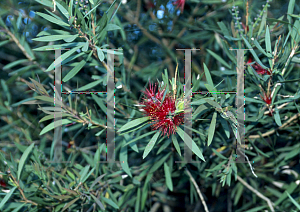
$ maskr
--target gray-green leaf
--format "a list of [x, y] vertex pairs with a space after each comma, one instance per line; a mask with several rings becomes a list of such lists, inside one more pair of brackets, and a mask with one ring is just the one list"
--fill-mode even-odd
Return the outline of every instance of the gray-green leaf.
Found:
[[34, 143], [32, 143], [24, 152], [21, 157], [18, 168], [18, 178], [16, 179], [20, 180], [20, 176], [23, 169], [24, 164], [33, 147], [34, 147]]
[[154, 146], [156, 141], [160, 134], [160, 131], [157, 131], [156, 133], [152, 138], [146, 147], [143, 154], [143, 159], [148, 155]]

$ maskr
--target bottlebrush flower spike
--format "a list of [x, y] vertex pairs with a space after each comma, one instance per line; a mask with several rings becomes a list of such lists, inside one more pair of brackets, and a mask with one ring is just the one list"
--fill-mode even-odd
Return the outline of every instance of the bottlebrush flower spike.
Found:
[[[252, 66], [255, 70], [257, 73], [257, 74], [261, 74], [263, 75], [265, 74], [272, 75], [271, 71], [267, 70], [268, 69], [263, 69], [260, 65], [255, 62]], [[248, 60], [247, 64], [249, 64], [253, 62], [253, 58], [250, 56]]]
[[185, 0], [177, 0], [177, 1], [173, 3], [173, 5], [177, 5], [176, 9], [180, 7], [181, 12], [183, 12], [184, 7], [185, 3]]
[[[272, 116], [273, 116], [273, 113], [271, 105], [272, 101], [271, 93], [270, 92], [268, 88], [268, 90], [267, 94], [261, 86], [260, 87], [261, 91], [263, 95], [264, 96], [260, 95], [260, 96], [263, 101], [268, 105], [265, 106], [267, 106], [270, 112], [269, 115]], [[270, 80], [269, 82], [269, 86], [270, 88]]]
[[5, 187], [7, 186], [5, 181], [2, 179], [0, 179], [0, 186]]
[[156, 92], [157, 84], [153, 85], [154, 84], [149, 83], [149, 89], [144, 90], [145, 97], [140, 104], [144, 106], [143, 108], [145, 115], [149, 116], [152, 123], [152, 130], [159, 130], [169, 137], [171, 134], [175, 134], [177, 127], [178, 126], [183, 123], [183, 116], [182, 118], [183, 113], [175, 114], [176, 108], [176, 100], [171, 95], [167, 94], [166, 95], [164, 100], [163, 97], [165, 89], [158, 89], [157, 94]]

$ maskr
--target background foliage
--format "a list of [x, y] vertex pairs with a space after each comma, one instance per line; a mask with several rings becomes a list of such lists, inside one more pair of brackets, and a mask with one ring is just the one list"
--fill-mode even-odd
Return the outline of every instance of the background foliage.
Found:
[[[207, 205], [208, 211], [300, 211], [299, 184], [300, 180], [299, 107], [299, 46], [300, 35], [299, 6], [295, 0], [285, 1], [242, 1], [200, 0], [186, 1], [182, 12], [170, 1], [102, 1], [96, 0], [82, 1], [54, 1], [47, 0], [25, 1], [7, 0], [0, 3], [0, 57], [1, 61], [0, 142], [0, 211], [204, 211]], [[115, 160], [126, 162], [119, 164], [98, 164], [106, 159], [105, 143], [106, 137], [106, 95], [62, 95], [64, 104], [63, 149], [65, 160], [69, 162], [59, 169], [45, 161], [53, 159], [52, 143], [54, 134], [49, 124], [53, 122], [53, 85], [54, 51], [46, 48], [67, 48], [62, 64], [63, 91], [77, 90], [106, 91], [107, 49], [123, 48], [115, 59], [115, 125], [116, 131], [129, 122], [146, 116], [137, 107], [143, 96], [141, 92], [147, 87], [148, 80], [166, 84], [175, 77], [175, 68], [178, 61], [177, 95], [183, 94], [184, 74], [184, 52], [175, 49], [192, 48], [201, 49], [192, 52], [192, 81], [193, 91], [209, 91], [214, 87], [219, 91], [236, 91], [236, 52], [228, 49], [251, 48], [255, 50], [245, 52], [245, 126], [246, 154], [251, 164], [234, 163], [235, 141], [233, 132], [228, 126], [234, 126], [234, 122], [220, 108], [235, 106], [235, 94], [195, 94], [192, 100], [193, 110], [193, 139], [203, 155], [205, 162], [193, 154], [193, 159], [202, 163], [188, 164], [174, 163], [183, 159], [184, 143], [178, 133], [170, 137], [159, 137], [149, 154], [143, 159], [144, 151], [154, 134], [148, 124], [123, 132], [116, 132], [115, 146]]]

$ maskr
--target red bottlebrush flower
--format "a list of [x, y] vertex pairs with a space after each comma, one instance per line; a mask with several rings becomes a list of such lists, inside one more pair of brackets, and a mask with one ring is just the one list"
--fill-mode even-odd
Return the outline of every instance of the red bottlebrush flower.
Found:
[[258, 74], [262, 74], [262, 75], [266, 74], [271, 75], [271, 72], [269, 70], [265, 69], [263, 69], [260, 65], [256, 64], [258, 65], [253, 65], [253, 67], [256, 71]]
[[154, 87], [150, 82], [149, 89], [143, 92], [146, 96], [140, 104], [144, 106], [143, 109], [145, 113], [149, 117], [152, 122], [152, 130], [160, 129], [163, 133], [168, 135], [168, 137], [176, 132], [177, 126], [183, 123], [183, 116], [182, 118], [183, 113], [175, 114], [176, 108], [176, 100], [172, 97], [168, 93], [163, 101], [163, 96], [165, 89], [160, 90], [159, 88], [156, 94], [157, 83]]
[[5, 187], [7, 186], [6, 182], [2, 179], [0, 179], [0, 186]]
[[249, 64], [253, 62], [253, 59], [250, 55], [247, 62], [247, 64]]
[[272, 98], [270, 97], [265, 97], [264, 101], [269, 105], [271, 104], [272, 100]]
[[184, 7], [185, 3], [185, 0], [177, 0], [177, 1], [173, 3], [173, 5], [177, 5], [176, 9], [180, 7], [181, 12], [183, 12]]
[[[260, 65], [255, 62], [252, 66], [255, 70], [257, 73], [257, 74], [261, 74], [263, 75], [265, 74], [272, 75], [272, 72], [266, 69], [263, 69]], [[249, 64], [253, 62], [253, 58], [250, 56], [248, 60], [247, 64]]]
[[263, 95], [262, 97], [260, 94], [260, 96], [264, 102], [266, 102], [269, 106], [271, 104], [272, 100], [272, 98], [270, 94], [269, 93], [267, 94], [266, 95], [265, 91], [261, 88]]
[[273, 115], [272, 107], [270, 106], [272, 102], [272, 98], [270, 93], [269, 91], [266, 93], [261, 86], [260, 86], [262, 94], [264, 95], [262, 96], [261, 94], [260, 96], [262, 100], [266, 103], [268, 108], [270, 112], [268, 115], [270, 116], [274, 116]]
[[67, 146], [68, 149], [74, 146], [75, 142], [74, 141], [70, 141], [68, 144], [68, 148]]

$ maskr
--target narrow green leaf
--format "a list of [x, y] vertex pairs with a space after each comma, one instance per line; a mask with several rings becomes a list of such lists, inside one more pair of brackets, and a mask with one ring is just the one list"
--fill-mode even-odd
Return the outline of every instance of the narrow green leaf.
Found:
[[99, 207], [102, 209], [100, 210], [105, 210], [104, 206], [103, 205], [98, 198], [97, 198], [92, 194], [90, 193], [91, 196]]
[[74, 35], [73, 35], [67, 38], [63, 39], [65, 42], [72, 42], [80, 35], [78, 34]]
[[[162, 157], [159, 161], [154, 163], [154, 164], [151, 168], [148, 173], [148, 176], [147, 177], [160, 168], [161, 165], [162, 167], [162, 165], [169, 157], [171, 153], [171, 152]], [[146, 180], [147, 182], [147, 179]]]
[[210, 54], [217, 60], [222, 64], [229, 69], [231, 69], [231, 66], [220, 57], [220, 56], [208, 49], [207, 50], [209, 54]]
[[277, 106], [275, 109], [275, 114], [274, 115], [275, 121], [278, 126], [282, 126], [282, 125], [279, 113]]
[[105, 101], [98, 96], [99, 95], [91, 94], [93, 99], [94, 99], [100, 108], [104, 113], [107, 113], [107, 108], [104, 104], [103, 101]]
[[140, 211], [140, 207], [141, 193], [141, 189], [139, 186], [138, 190], [135, 203], [135, 212], [139, 212]]
[[105, 202], [111, 206], [116, 209], [119, 209], [119, 206], [110, 199], [108, 199], [102, 196], [99, 197]]
[[117, 132], [125, 131], [126, 130], [132, 128], [145, 122], [149, 120], [149, 117], [141, 117], [143, 118], [139, 118], [131, 121], [122, 126]]
[[85, 177], [83, 177], [81, 182], [84, 183], [90, 176], [95, 170], [95, 166]]
[[170, 168], [168, 166], [166, 162], [164, 164], [164, 169], [166, 181], [166, 184], [170, 191], [173, 191], [173, 185], [172, 181]]
[[228, 29], [223, 22], [217, 22], [217, 23], [220, 28], [222, 32], [225, 36], [230, 36], [230, 34], [228, 30]]
[[132, 178], [132, 173], [131, 175], [130, 169], [128, 165], [128, 153], [127, 146], [123, 145], [127, 142], [125, 141], [124, 141], [120, 151], [120, 160], [121, 166], [126, 173]]
[[102, 50], [97, 46], [96, 47], [98, 56], [101, 62], [103, 61], [105, 56]]
[[79, 88], [75, 90], [81, 91], [85, 91], [90, 89], [96, 86], [102, 82], [104, 80], [97, 80], [95, 81], [90, 83], [80, 88]]
[[[205, 162], [205, 160], [199, 148], [189, 135], [188, 135], [179, 127], [177, 127], [177, 132], [182, 139], [191, 150], [201, 159]], [[186, 141], [185, 139], [186, 137]], [[193, 145], [190, 145], [191, 144]]]
[[59, 49], [70, 48], [80, 46], [82, 46], [86, 43], [84, 42], [76, 42], [72, 43], [67, 43], [56, 45], [50, 45], [44, 46], [37, 48], [33, 49], [33, 51], [53, 51], [55, 49]]
[[34, 146], [34, 143], [32, 143], [24, 152], [21, 157], [18, 167], [18, 175], [17, 179], [20, 180], [21, 173], [23, 169], [23, 167], [27, 158]]
[[176, 136], [173, 134], [172, 134], [171, 138], [172, 136], [172, 141], [175, 147], [175, 148], [180, 156], [181, 156], [181, 152], [180, 147], [177, 140]]
[[242, 36], [243, 39], [246, 45], [249, 49], [251, 49], [250, 51], [256, 61], [257, 62], [258, 62], [261, 67], [265, 69], [267, 69], [269, 68], [262, 64], [262, 63], [255, 52], [252, 48], [252, 47], [248, 41]]
[[287, 189], [286, 190], [285, 194], [284, 192], [283, 195], [274, 203], [276, 207], [278, 205], [289, 196], [286, 194], [288, 193], [293, 193], [293, 192], [298, 186], [295, 182], [291, 182]]
[[72, 69], [63, 79], [63, 82], [66, 82], [75, 76], [83, 67], [86, 63], [86, 61], [85, 60], [81, 60], [79, 64]]
[[209, 104], [215, 108], [222, 109], [222, 107], [216, 102], [212, 100], [206, 98], [202, 100], [206, 101], [208, 104]]
[[102, 174], [101, 176], [97, 177], [90, 187], [89, 190], [89, 191], [92, 190], [93, 187], [107, 174]]
[[257, 99], [246, 97], [245, 96], [245, 101], [257, 103], [264, 104], [266, 103], [262, 100], [258, 99]]
[[54, 98], [53, 97], [43, 96], [36, 96], [33, 98], [37, 99], [47, 102], [49, 102], [53, 104], [54, 104]]
[[13, 67], [22, 63], [28, 62], [28, 59], [20, 59], [22, 60], [17, 60], [8, 64], [3, 67], [3, 70], [5, 70], [13, 68]]
[[[25, 203], [21, 205], [20, 205], [13, 210], [12, 212], [18, 212], [21, 208], [25, 206], [25, 204], [28, 204], [26, 203]], [[0, 208], [1, 210], [1, 206]]]
[[75, 181], [75, 179], [76, 179], [74, 175], [71, 171], [67, 170], [67, 174], [71, 177], [71, 179]]
[[85, 168], [81, 170], [80, 175], [81, 175], [80, 179], [80, 183], [81, 181], [83, 184], [83, 180], [87, 174], [90, 167], [90, 165], [86, 165], [88, 166], [85, 166]]
[[73, 18], [73, 0], [70, 0], [69, 2], [68, 11], [69, 15]]
[[107, 28], [107, 31], [117, 30], [121, 30], [121, 28], [115, 24], [108, 24], [106, 30]]
[[226, 160], [227, 159], [229, 158], [227, 158], [220, 153], [214, 149], [212, 147], [212, 151], [219, 157]]
[[216, 123], [217, 112], [214, 112], [210, 126], [208, 132], [208, 141], [207, 145], [209, 146], [211, 144], [213, 136], [214, 136], [215, 129]]
[[237, 185], [237, 190], [234, 201], [234, 205], [238, 205], [237, 204], [242, 194], [243, 188], [244, 188], [239, 182]]
[[266, 28], [265, 37], [265, 42], [267, 53], [272, 53], [271, 46], [271, 44], [270, 33], [268, 25]]
[[107, 19], [107, 15], [105, 12], [97, 24], [97, 26], [96, 30], [99, 34], [100, 36], [100, 32], [104, 29], [107, 24], [108, 18]]
[[290, 195], [287, 191], [285, 191], [288, 196], [291, 200], [294, 205], [300, 210], [300, 206]]
[[204, 62], [203, 64], [205, 73], [206, 79], [209, 85], [213, 88], [215, 87], [212, 80], [210, 73], [206, 65], [205, 64]]
[[266, 56], [268, 57], [268, 55], [258, 42], [255, 38], [254, 43], [255, 45], [260, 51], [262, 53]]
[[[92, 8], [84, 17], [85, 18], [87, 16], [93, 11], [100, 5], [102, 1], [100, 1], [97, 5]], [[91, 4], [94, 5], [93, 0], [90, 0]]]
[[51, 123], [45, 127], [44, 128], [40, 133], [40, 135], [42, 135], [53, 129], [54, 129], [55, 125], [60, 126], [66, 124], [72, 123], [73, 122], [67, 119], [61, 119], [63, 120], [58, 120], [54, 122]]
[[82, 155], [84, 158], [88, 163], [89, 165], [90, 163], [90, 166], [94, 167], [95, 163], [94, 165], [94, 161], [90, 156], [90, 155], [83, 153], [82, 154]]
[[5, 40], [3, 41], [0, 42], [0, 47], [10, 42], [10, 40]]
[[35, 80], [31, 78], [29, 78], [32, 82], [34, 85], [38, 87], [40, 92], [44, 95], [45, 95], [49, 96], [48, 92], [46, 90], [43, 86], [43, 85], [38, 82]]
[[129, 145], [133, 143], [135, 143], [135, 141], [140, 140], [140, 139], [148, 136], [155, 133], [155, 131], [150, 131], [150, 132], [143, 134], [139, 136], [138, 137], [131, 140], [125, 144], [125, 146]]
[[53, 2], [49, 0], [34, 0], [37, 2], [45, 6], [53, 8]]
[[56, 4], [58, 8], [64, 16], [68, 19], [69, 19], [70, 15], [69, 17], [69, 12], [58, 2], [56, 2]]
[[[263, 29], [266, 24], [267, 14], [267, 8], [265, 8], [266, 6], [262, 9], [266, 11], [265, 13], [264, 11], [262, 18], [260, 22], [261, 22], [260, 25], [260, 27], [257, 34], [257, 37], [260, 36], [261, 33]], [[255, 23], [258, 22], [259, 19], [257, 19]]]
[[2, 209], [2, 208], [5, 204], [10, 198], [14, 192], [17, 187], [13, 187], [10, 191], [10, 192], [6, 194], [4, 198], [2, 200], [0, 204], [0, 209]]
[[156, 132], [156, 133], [152, 138], [146, 147], [143, 154], [143, 159], [148, 155], [154, 146], [156, 141], [157, 141], [157, 139], [159, 136], [161, 132], [159, 131]]
[[52, 16], [42, 13], [38, 12], [36, 12], [36, 14], [42, 17], [48, 21], [61, 26], [70, 26], [70, 25], [61, 20], [57, 19]]
[[81, 198], [79, 197], [77, 197], [77, 198], [71, 201], [65, 205], [62, 211], [62, 212], [66, 210], [67, 209], [79, 199]]
[[[289, 2], [288, 9], [287, 13], [289, 14], [293, 14], [295, 5], [295, 0], [290, 0]], [[292, 18], [289, 16], [287, 16], [287, 18], [289, 22], [290, 25], [288, 25], [289, 29], [290, 32], [291, 30]]]
[[212, 88], [209, 84], [205, 84], [205, 86], [212, 95], [216, 101], [217, 99], [217, 93], [216, 95], [217, 92], [213, 86]]
[[85, 52], [88, 50], [89, 45], [89, 41], [87, 40], [85, 44], [82, 48], [82, 51]]
[[36, 35], [37, 37], [53, 35], [71, 35], [70, 32], [62, 30], [52, 29], [46, 29], [48, 30], [44, 30], [39, 33]]
[[[61, 60], [60, 58], [56, 59], [61, 61], [61, 65], [65, 64], [65, 62], [64, 61], [75, 52], [84, 45], [80, 44], [79, 45], [72, 49], [61, 55]], [[46, 72], [53, 70], [54, 70], [54, 65], [55, 65], [57, 61], [55, 61], [47, 68]]]
[[222, 118], [221, 120], [221, 124], [223, 128], [223, 130], [224, 130], [226, 135], [229, 140], [230, 136], [230, 130], [228, 124], [226, 120]]

